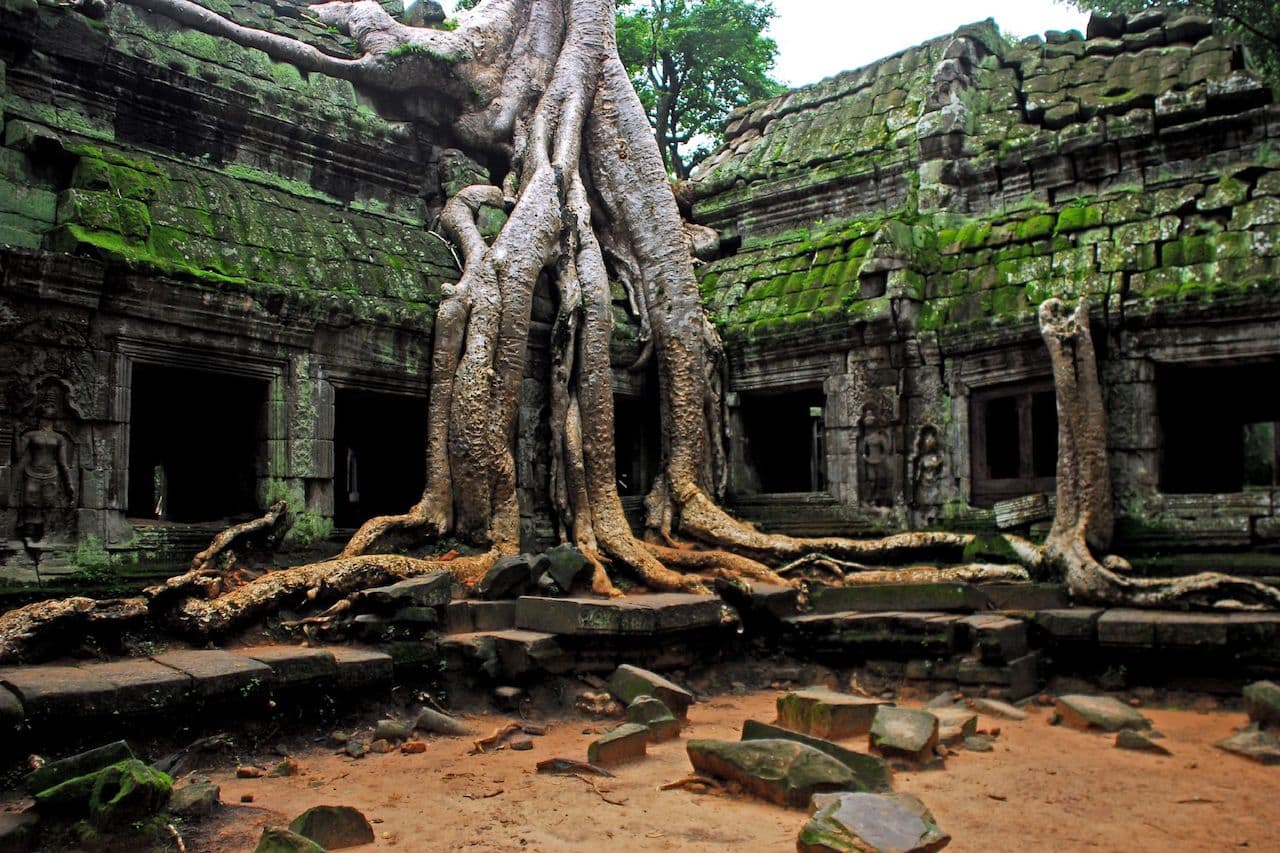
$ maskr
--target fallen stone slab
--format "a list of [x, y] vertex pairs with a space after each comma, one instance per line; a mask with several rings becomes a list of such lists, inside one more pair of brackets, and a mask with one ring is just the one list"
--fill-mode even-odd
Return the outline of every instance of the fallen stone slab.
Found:
[[905, 853], [932, 853], [947, 846], [951, 837], [939, 828], [932, 814], [919, 799], [907, 793], [876, 794], [856, 793], [816, 794], [812, 802], [812, 815], [801, 830], [797, 843], [797, 853], [845, 853], [849, 851], [901, 851]]
[[468, 633], [480, 631], [491, 631], [513, 629], [515, 625], [516, 602], [512, 600], [480, 600], [467, 599], [451, 601], [446, 609], [446, 628], [451, 633]]
[[1264, 727], [1280, 725], [1280, 686], [1272, 681], [1260, 681], [1247, 685], [1243, 690], [1243, 696], [1245, 708], [1250, 720], [1257, 722]]
[[984, 593], [976, 586], [962, 583], [922, 583], [918, 584], [882, 584], [839, 587], [821, 587], [814, 590], [811, 597], [813, 612], [820, 614], [830, 614], [842, 612], [888, 612], [929, 611], [936, 612], [955, 611], [968, 612], [987, 609], [988, 601]]
[[192, 782], [180, 788], [175, 788], [172, 792], [167, 810], [175, 815], [188, 819], [197, 819], [210, 815], [221, 805], [220, 786], [211, 782]]
[[666, 705], [655, 697], [642, 694], [626, 707], [626, 718], [628, 722], [643, 725], [648, 728], [650, 741], [656, 743], [679, 738], [681, 730], [681, 723]]
[[181, 650], [168, 652], [152, 657], [155, 661], [187, 674], [194, 680], [193, 691], [198, 698], [205, 700], [213, 700], [231, 697], [246, 698], [265, 691], [275, 677], [269, 666], [253, 659], [222, 650]]
[[10, 689], [0, 685], [0, 729], [7, 727], [16, 728], [25, 720], [25, 712], [20, 699]]
[[386, 613], [390, 613], [405, 607], [442, 607], [448, 604], [452, 598], [452, 577], [448, 572], [440, 571], [408, 579], [390, 585], [362, 590], [352, 596], [353, 605], [360, 609], [371, 609]]
[[517, 601], [515, 626], [519, 629], [565, 636], [650, 635], [681, 631], [717, 628], [725, 624], [726, 610], [718, 598], [692, 594], [665, 593], [633, 596], [608, 600], [596, 598], [563, 598], [524, 596]]
[[393, 678], [394, 668], [392, 656], [382, 652], [341, 646], [335, 646], [325, 649], [332, 655], [335, 666], [335, 684], [342, 692], [355, 692], [391, 682]]
[[[489, 600], [514, 599], [530, 591], [536, 578], [546, 571], [550, 561], [543, 555], [522, 554], [503, 558], [497, 561], [477, 584], [474, 591], [479, 598]], [[475, 628], [471, 630], [486, 630], [482, 628]]]
[[749, 720], [743, 725], [741, 737], [742, 741], [773, 739], [791, 740], [819, 750], [842, 763], [852, 771], [856, 782], [852, 790], [876, 793], [892, 790], [892, 772], [887, 761], [877, 756], [856, 752], [831, 741], [757, 721]]
[[776, 705], [779, 726], [826, 739], [838, 739], [867, 734], [878, 709], [887, 703], [883, 700], [841, 693], [822, 687], [813, 687], [779, 696]]
[[878, 709], [870, 730], [869, 744], [870, 748], [884, 755], [905, 758], [919, 763], [933, 760], [939, 737], [939, 719], [930, 712], [887, 706], [883, 706]]
[[332, 683], [338, 673], [334, 655], [326, 649], [295, 646], [256, 646], [236, 649], [235, 653], [271, 667], [276, 686], [285, 687], [304, 686], [319, 683]]
[[126, 741], [119, 740], [48, 763], [28, 774], [23, 780], [23, 786], [28, 792], [33, 794], [56, 786], [70, 779], [92, 773], [110, 765], [137, 758]]
[[12, 691], [21, 700], [27, 720], [71, 719], [109, 715], [115, 706], [117, 689], [114, 684], [93, 674], [90, 670], [66, 666], [23, 666], [0, 669], [0, 684]]
[[140, 658], [105, 663], [85, 664], [78, 667], [112, 684], [117, 688], [113, 709], [121, 714], [142, 715], [164, 713], [191, 701], [194, 687], [193, 679], [187, 674], [149, 659]]
[[1280, 738], [1255, 726], [1251, 726], [1214, 744], [1218, 748], [1265, 765], [1280, 764]]
[[1055, 698], [1055, 708], [1064, 724], [1080, 730], [1098, 729], [1107, 732], [1117, 732], [1123, 729], [1147, 729], [1151, 727], [1150, 721], [1132, 707], [1111, 697], [1074, 694]]
[[1152, 740], [1146, 736], [1130, 729], [1123, 729], [1118, 732], [1115, 741], [1115, 747], [1128, 750], [1146, 752], [1167, 756], [1173, 755], [1168, 749]]
[[562, 591], [569, 594], [578, 586], [589, 583], [593, 569], [585, 556], [575, 546], [563, 544], [547, 550], [542, 556], [547, 560], [545, 571]]
[[168, 804], [172, 788], [172, 780], [168, 775], [149, 767], [138, 759], [131, 758], [73, 778], [35, 794], [35, 810], [41, 814], [88, 818], [96, 827], [109, 829], [121, 827], [158, 813]]
[[973, 735], [964, 739], [962, 743], [963, 748], [968, 751], [982, 753], [988, 753], [994, 751], [994, 738], [989, 735]]
[[669, 708], [676, 717], [682, 720], [688, 719], [688, 708], [696, 701], [690, 692], [656, 673], [624, 663], [616, 669], [608, 683], [608, 691], [624, 705], [628, 705], [643, 695], [650, 695], [656, 698]]
[[285, 828], [268, 826], [264, 829], [254, 853], [325, 853], [325, 848], [306, 838]]
[[967, 701], [968, 706], [978, 713], [989, 716], [1016, 721], [1026, 721], [1030, 716], [1024, 711], [1012, 704], [995, 699], [983, 698], [975, 698]]
[[967, 737], [974, 736], [977, 731], [977, 714], [971, 710], [961, 707], [932, 708], [929, 712], [937, 718], [938, 726], [939, 742], [945, 745], [954, 745], [961, 742]]
[[735, 742], [699, 739], [688, 742], [687, 751], [693, 768], [700, 773], [737, 782], [754, 795], [779, 805], [804, 808], [814, 794], [857, 789], [858, 781], [853, 772], [843, 763], [819, 750], [793, 740], [766, 739]]
[[646, 756], [649, 739], [649, 731], [646, 726], [634, 723], [626, 723], [612, 730], [591, 743], [588, 748], [588, 764], [600, 766], [612, 766], [630, 761], [642, 759]]
[[371, 843], [375, 840], [373, 828], [362, 812], [349, 806], [322, 805], [308, 809], [293, 820], [288, 827], [290, 831], [313, 841], [326, 850], [335, 850]]

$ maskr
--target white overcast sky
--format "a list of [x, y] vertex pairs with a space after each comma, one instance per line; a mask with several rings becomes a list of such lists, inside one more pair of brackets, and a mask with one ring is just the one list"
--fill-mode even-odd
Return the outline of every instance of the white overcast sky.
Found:
[[[774, 77], [788, 86], [806, 85], [844, 70], [856, 68], [924, 41], [954, 31], [959, 25], [994, 17], [1003, 32], [1021, 36], [1040, 34], [1049, 29], [1085, 29], [1088, 16], [1058, 0], [772, 0], [776, 14], [770, 33], [780, 46]], [[442, 0], [447, 12], [453, 7], [453, 0]]]

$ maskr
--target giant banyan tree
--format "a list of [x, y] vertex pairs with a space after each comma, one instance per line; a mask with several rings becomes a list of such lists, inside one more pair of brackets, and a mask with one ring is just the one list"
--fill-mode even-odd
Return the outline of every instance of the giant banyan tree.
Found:
[[[966, 564], [963, 555], [973, 536], [941, 532], [905, 533], [879, 540], [803, 539], [767, 534], [728, 515], [716, 503], [723, 472], [718, 385], [721, 345], [700, 300], [690, 253], [692, 239], [671, 189], [648, 121], [616, 52], [613, 0], [484, 0], [450, 31], [404, 26], [374, 2], [336, 2], [310, 7], [320, 21], [355, 39], [364, 55], [357, 59], [336, 58], [297, 41], [237, 24], [187, 0], [123, 0], [307, 70], [343, 78], [384, 103], [390, 98], [492, 168], [496, 183], [466, 187], [446, 203], [441, 220], [460, 249], [464, 268], [457, 283], [446, 287], [435, 319], [424, 495], [402, 515], [374, 518], [356, 532], [337, 559], [273, 572], [234, 588], [204, 566], [115, 609], [149, 608], [152, 615], [191, 636], [220, 635], [306, 598], [325, 605], [360, 588], [443, 568], [470, 586], [499, 559], [520, 550], [514, 441], [535, 287], [545, 279], [557, 297], [551, 380], [552, 494], [562, 539], [577, 546], [595, 566], [594, 593], [617, 595], [606, 566], [657, 590], [704, 591], [709, 577], [791, 583], [779, 572], [815, 558], [845, 567], [878, 566], [874, 573], [849, 572], [843, 580], [1026, 578], [1028, 572], [1062, 571], [1077, 599], [1110, 603], [1255, 607], [1280, 605], [1280, 593], [1263, 584], [1211, 574], [1168, 581], [1129, 579], [1122, 561], [1094, 559], [1110, 545], [1112, 519], [1103, 404], [1084, 302], [1072, 313], [1052, 299], [1041, 308], [1041, 329], [1053, 360], [1060, 433], [1057, 517], [1046, 547], [1005, 536], [1010, 565]], [[637, 538], [626, 521], [615, 481], [613, 394], [609, 358], [611, 281], [620, 282], [639, 311], [657, 371], [662, 424], [662, 469], [646, 499], [646, 533]], [[99, 607], [84, 598], [35, 605], [0, 617], [0, 660], [20, 654], [25, 640], [64, 614]], [[479, 546], [480, 553], [441, 562], [389, 553], [448, 535]], [[509, 217], [495, 239], [484, 238], [476, 220], [484, 206], [504, 208]]]

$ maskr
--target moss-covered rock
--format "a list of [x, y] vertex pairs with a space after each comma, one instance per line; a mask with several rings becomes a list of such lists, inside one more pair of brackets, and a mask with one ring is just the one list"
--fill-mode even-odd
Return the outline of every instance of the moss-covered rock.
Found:
[[87, 817], [92, 824], [101, 828], [117, 828], [162, 811], [168, 803], [172, 788], [172, 778], [136, 759], [129, 759], [108, 766], [95, 772], [70, 779], [35, 795], [35, 807], [41, 813]]

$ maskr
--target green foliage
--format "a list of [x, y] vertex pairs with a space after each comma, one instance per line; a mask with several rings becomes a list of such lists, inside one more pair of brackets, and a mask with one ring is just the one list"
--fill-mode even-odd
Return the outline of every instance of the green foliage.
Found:
[[1241, 37], [1250, 53], [1253, 67], [1262, 73], [1274, 89], [1280, 90], [1280, 5], [1273, 0], [1068, 0], [1071, 4], [1083, 10], [1105, 15], [1133, 14], [1151, 8], [1181, 9], [1214, 17]]
[[776, 94], [782, 87], [769, 77], [777, 50], [775, 42], [762, 34], [775, 13], [769, 3], [761, 0], [620, 0], [617, 24], [618, 52], [646, 109], [668, 171], [678, 179], [688, 178], [691, 168], [721, 139], [724, 120], [734, 108]]

